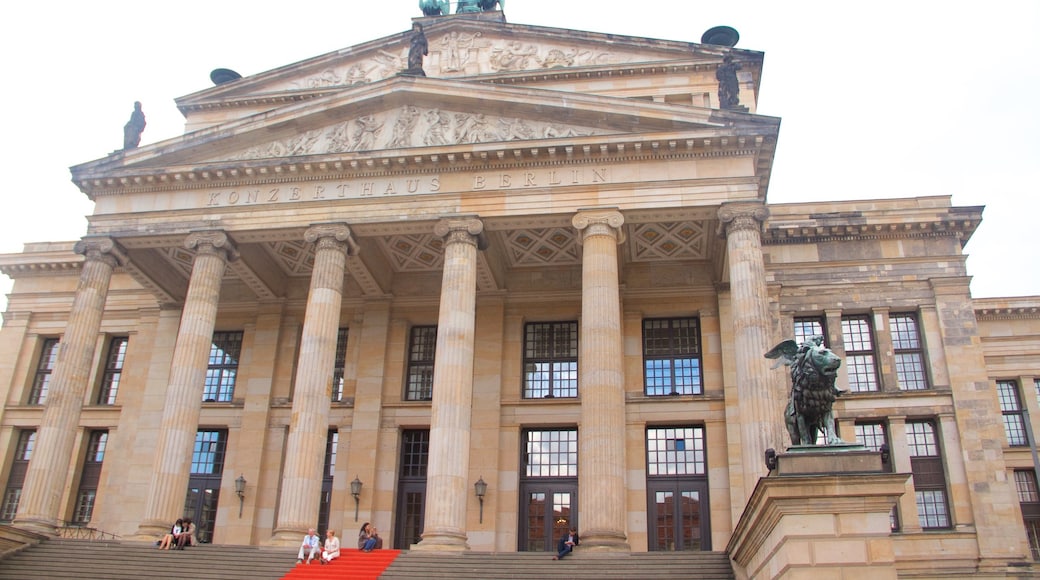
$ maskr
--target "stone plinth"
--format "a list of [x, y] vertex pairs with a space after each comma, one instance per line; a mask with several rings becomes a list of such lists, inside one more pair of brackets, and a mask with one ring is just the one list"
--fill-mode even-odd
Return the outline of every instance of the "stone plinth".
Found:
[[848, 445], [818, 446], [795, 446], [787, 449], [787, 453], [778, 456], [775, 474], [780, 476], [838, 474], [879, 473], [883, 471], [882, 461], [880, 453], [869, 451], [863, 445]]
[[779, 475], [775, 469], [771, 476], [760, 479], [737, 525], [727, 549], [739, 579], [804, 579], [867, 578], [874, 580], [897, 579], [897, 573], [890, 529], [890, 513], [898, 498], [904, 493], [909, 474], [875, 473], [837, 473], [838, 465], [865, 461], [850, 454], [806, 452], [779, 456], [778, 468], [786, 463], [792, 467], [817, 469], [825, 473], [814, 475]]

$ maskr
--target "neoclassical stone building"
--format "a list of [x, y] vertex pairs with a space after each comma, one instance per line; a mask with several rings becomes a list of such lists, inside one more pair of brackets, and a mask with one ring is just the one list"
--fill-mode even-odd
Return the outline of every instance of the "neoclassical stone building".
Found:
[[[871, 493], [868, 479], [855, 483], [879, 500], [861, 514], [808, 515], [809, 539], [777, 527], [801, 566], [876, 566], [900, 577], [1010, 575], [1036, 558], [1040, 511], [1031, 417], [1040, 417], [1040, 298], [973, 300], [962, 248], [982, 220], [982, 207], [955, 207], [947, 197], [784, 204], [766, 203], [780, 120], [755, 113], [763, 53], [720, 45], [629, 37], [507, 23], [501, 12], [420, 18], [428, 45], [423, 76], [398, 74], [408, 67], [411, 30], [250, 77], [231, 80], [176, 100], [187, 121], [184, 136], [118, 152], [72, 168], [73, 181], [96, 205], [79, 241], [27, 244], [22, 253], [0, 256], [0, 270], [15, 280], [0, 334], [0, 520], [48, 534], [63, 525], [87, 525], [130, 538], [152, 539], [182, 514], [197, 519], [204, 541], [257, 545], [295, 543], [308, 526], [348, 529], [371, 520], [393, 547], [433, 550], [543, 551], [569, 526], [579, 527], [586, 550], [739, 550], [736, 531], [757, 509], [766, 450], [789, 447], [781, 413], [789, 395], [786, 375], [761, 356], [781, 339], [819, 334], [844, 360], [837, 411], [841, 437], [887, 453], [883, 470], [898, 489]], [[846, 525], [882, 526], [881, 534], [849, 543], [819, 540], [837, 516]], [[789, 564], [737, 562], [739, 574]]]

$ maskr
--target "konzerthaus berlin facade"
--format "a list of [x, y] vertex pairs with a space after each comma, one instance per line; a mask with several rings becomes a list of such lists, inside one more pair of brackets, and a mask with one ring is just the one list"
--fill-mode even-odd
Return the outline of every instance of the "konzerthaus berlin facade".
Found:
[[[371, 520], [393, 548], [540, 552], [568, 526], [578, 527], [587, 550], [726, 550], [766, 469], [764, 452], [790, 446], [782, 421], [789, 379], [762, 354], [784, 338], [822, 334], [843, 363], [836, 411], [841, 437], [890, 454], [886, 471], [907, 476], [885, 513], [884, 550], [840, 554], [841, 559], [888, 559], [905, 576], [1026, 567], [1036, 554], [1040, 512], [1034, 457], [1040, 383], [1040, 298], [973, 300], [962, 249], [981, 221], [982, 207], [955, 207], [948, 196], [771, 205], [765, 200], [781, 121], [755, 113], [764, 54], [729, 46], [648, 39], [507, 23], [500, 12], [420, 18], [428, 46], [423, 75], [403, 74], [416, 32], [411, 30], [253, 76], [225, 82], [177, 100], [188, 129], [182, 137], [118, 152], [72, 168], [73, 181], [96, 205], [86, 235], [77, 241], [27, 244], [22, 253], [0, 256], [0, 270], [15, 280], [0, 335], [0, 519], [34, 531], [83, 524], [128, 538], [153, 539], [183, 514], [196, 519], [204, 542], [265, 545], [295, 543], [307, 527], [348, 529]], [[720, 87], [735, 70], [739, 92], [720, 106]]]

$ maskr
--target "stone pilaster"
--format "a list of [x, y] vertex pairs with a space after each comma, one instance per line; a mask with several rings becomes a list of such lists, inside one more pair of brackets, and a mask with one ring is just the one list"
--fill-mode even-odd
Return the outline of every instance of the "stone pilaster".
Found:
[[718, 216], [727, 241], [727, 257], [731, 291], [735, 370], [741, 421], [740, 442], [745, 500], [750, 497], [760, 476], [765, 476], [767, 472], [764, 461], [764, 453], [767, 448], [782, 446], [786, 441], [783, 431], [783, 405], [777, 392], [784, 390], [774, 383], [770, 373], [769, 361], [762, 356], [773, 346], [771, 339], [767, 289], [761, 241], [761, 229], [769, 211], [761, 204], [734, 204], [721, 206]]
[[466, 510], [472, 487], [468, 477], [473, 382], [477, 251], [486, 247], [482, 223], [478, 219], [461, 217], [439, 221], [433, 232], [445, 239], [445, 251], [439, 313], [431, 415], [431, 425], [424, 532], [421, 542], [412, 549], [438, 551], [459, 551], [468, 549], [465, 525]]
[[144, 517], [137, 533], [140, 537], [153, 538], [168, 529], [170, 522], [182, 515], [189, 476], [192, 451], [198, 427], [203, 392], [215, 325], [222, 279], [228, 262], [237, 258], [237, 252], [227, 235], [219, 230], [189, 233], [183, 247], [196, 252], [173, 355], [165, 404], [159, 430]]
[[315, 257], [302, 334], [293, 398], [292, 418], [286, 449], [278, 516], [273, 542], [295, 544], [308, 528], [316, 526], [319, 507], [323, 465], [328, 429], [331, 398], [331, 383], [334, 365], [347, 253], [357, 253], [357, 246], [346, 224], [317, 224], [306, 230], [305, 241], [316, 244]]
[[625, 396], [617, 245], [623, 241], [622, 225], [625, 220], [620, 212], [610, 209], [581, 211], [572, 218], [572, 226], [579, 230], [583, 247], [582, 266], [582, 301], [579, 362], [579, 391], [581, 399], [581, 423], [579, 431], [579, 506], [582, 546], [588, 550], [611, 551], [630, 551], [626, 533], [625, 505]]
[[107, 294], [114, 269], [127, 261], [125, 253], [111, 238], [86, 237], [75, 244], [74, 251], [85, 256], [80, 278], [60, 347], [37, 437], [36, 447], [27, 471], [15, 524], [20, 527], [45, 533], [53, 533], [59, 518], [60, 504], [72, 459], [82, 406], [90, 381], [90, 375]]

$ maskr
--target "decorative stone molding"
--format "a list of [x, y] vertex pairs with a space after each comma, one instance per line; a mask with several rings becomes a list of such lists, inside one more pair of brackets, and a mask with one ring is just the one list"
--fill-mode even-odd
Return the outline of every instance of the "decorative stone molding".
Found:
[[360, 247], [354, 238], [350, 229], [346, 224], [335, 223], [316, 224], [307, 229], [303, 238], [309, 243], [316, 244], [317, 249], [331, 248], [341, 250], [347, 255], [358, 255]]
[[229, 262], [237, 260], [239, 256], [237, 249], [225, 232], [218, 230], [210, 231], [198, 231], [189, 233], [183, 244], [186, 249], [193, 250], [199, 253], [211, 253], [219, 255], [224, 259]]
[[88, 236], [75, 243], [73, 250], [75, 253], [83, 255], [86, 260], [98, 260], [106, 263], [113, 268], [126, 264], [129, 258], [125, 250], [117, 243], [113, 239], [106, 237], [96, 237]]
[[615, 209], [590, 210], [580, 210], [572, 219], [572, 226], [583, 233], [578, 239], [578, 243], [582, 245], [586, 238], [596, 235], [607, 235], [615, 237], [618, 244], [625, 242], [625, 234], [621, 228], [624, 223], [624, 216]]
[[474, 217], [468, 218], [447, 218], [440, 221], [434, 226], [434, 234], [445, 239], [445, 244], [460, 243], [474, 244], [478, 250], [485, 250], [488, 246], [488, 241], [484, 231], [484, 225], [482, 221]]
[[761, 232], [764, 222], [769, 216], [769, 211], [764, 205], [754, 204], [736, 204], [734, 205], [723, 205], [719, 210], [717, 215], [720, 222], [718, 233], [720, 237], [724, 237], [730, 233], [741, 230], [753, 230]]

